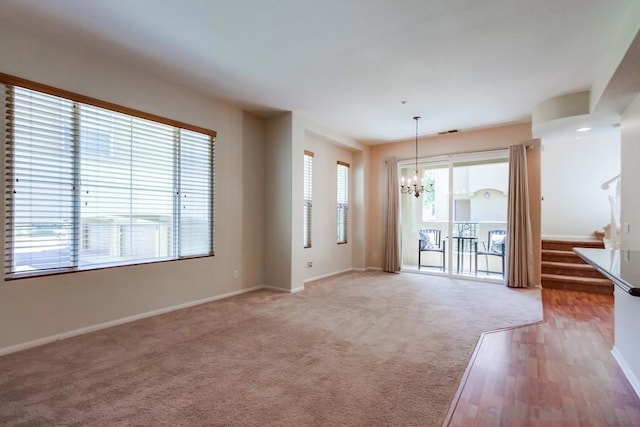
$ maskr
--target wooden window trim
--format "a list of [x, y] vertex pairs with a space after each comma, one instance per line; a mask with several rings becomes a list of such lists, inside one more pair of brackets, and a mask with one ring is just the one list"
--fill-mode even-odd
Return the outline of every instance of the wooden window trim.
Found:
[[18, 86], [27, 89], [33, 90], [79, 102], [140, 118], [157, 122], [172, 126], [181, 128], [208, 135], [214, 138], [217, 136], [217, 132], [213, 130], [193, 125], [131, 108], [90, 97], [29, 80], [3, 73], [0, 73], [0, 83], [7, 85]]

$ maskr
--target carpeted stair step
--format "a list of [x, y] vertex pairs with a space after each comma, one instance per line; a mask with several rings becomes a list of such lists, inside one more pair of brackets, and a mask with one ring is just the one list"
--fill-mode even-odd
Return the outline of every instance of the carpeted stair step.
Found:
[[579, 277], [548, 274], [542, 274], [541, 278], [542, 288], [549, 288], [571, 290], [602, 294], [613, 294], [613, 283], [607, 279], [603, 279], [586, 277]]
[[542, 249], [560, 250], [567, 251], [571, 251], [574, 247], [587, 248], [604, 248], [604, 243], [600, 240], [573, 240], [551, 239], [542, 239]]
[[604, 278], [604, 276], [589, 264], [581, 264], [569, 262], [562, 262], [542, 261], [542, 274], [560, 275], [576, 277], [581, 277]]
[[566, 251], [562, 250], [542, 249], [542, 261], [557, 262], [583, 264], [587, 263], [579, 257], [576, 253], [571, 250]]

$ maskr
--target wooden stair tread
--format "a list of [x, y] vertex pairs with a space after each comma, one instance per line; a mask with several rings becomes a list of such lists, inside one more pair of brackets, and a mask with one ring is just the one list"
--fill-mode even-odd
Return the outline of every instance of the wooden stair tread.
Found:
[[549, 249], [542, 249], [541, 253], [543, 262], [561, 262], [577, 264], [586, 264], [586, 262], [574, 252], [571, 250]]
[[561, 250], [568, 251], [574, 248], [604, 248], [604, 244], [603, 241], [597, 240], [584, 240], [580, 241], [576, 240], [551, 240], [543, 239], [541, 246], [543, 250]]
[[542, 281], [558, 281], [574, 283], [599, 285], [610, 286], [613, 284], [610, 280], [603, 278], [596, 278], [584, 277], [570, 276], [550, 274], [541, 274]]
[[543, 261], [540, 263], [544, 266], [558, 268], [564, 268], [584, 270], [595, 270], [595, 268], [588, 264], [581, 264], [564, 262], [548, 261]]
[[542, 274], [555, 275], [569, 277], [578, 277], [600, 279], [605, 278], [598, 270], [587, 264], [583, 263], [576, 263], [574, 259], [568, 260], [560, 259], [550, 261], [546, 260], [541, 262]]
[[546, 249], [541, 249], [542, 254], [549, 254], [562, 255], [579, 257], [574, 251], [570, 250], [547, 249]]
[[578, 240], [568, 239], [541, 239], [545, 242], [556, 243], [574, 243], [578, 245], [582, 244], [589, 245], [602, 245], [603, 243], [601, 240], [593, 239]]

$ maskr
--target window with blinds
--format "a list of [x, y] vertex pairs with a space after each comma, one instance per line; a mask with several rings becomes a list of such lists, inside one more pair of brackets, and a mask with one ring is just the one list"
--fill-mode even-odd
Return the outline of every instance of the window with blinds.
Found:
[[6, 178], [5, 271], [8, 277], [72, 270], [81, 270], [213, 254], [213, 185], [214, 149], [213, 136], [20, 87], [6, 85]]
[[305, 150], [304, 155], [304, 193], [303, 230], [303, 242], [304, 248], [310, 248], [312, 245], [312, 183], [313, 169], [313, 161], [314, 153]]
[[337, 166], [337, 243], [340, 244], [347, 243], [348, 225], [348, 214], [349, 204], [348, 200], [349, 192], [349, 165], [350, 164], [338, 161]]

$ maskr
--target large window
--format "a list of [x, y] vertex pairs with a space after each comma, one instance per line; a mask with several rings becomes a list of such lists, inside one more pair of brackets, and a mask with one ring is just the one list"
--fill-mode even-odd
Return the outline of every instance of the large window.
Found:
[[303, 231], [303, 242], [304, 248], [310, 248], [312, 245], [312, 193], [313, 161], [314, 153], [305, 150], [304, 155], [304, 196]]
[[7, 211], [5, 230], [5, 271], [9, 277], [79, 269], [89, 269], [213, 254], [213, 197], [214, 133], [204, 133], [135, 116], [8, 84], [6, 88], [7, 125], [5, 134]]
[[350, 164], [338, 161], [337, 166], [337, 243], [340, 244], [347, 243], [348, 226], [349, 190], [349, 165]]

